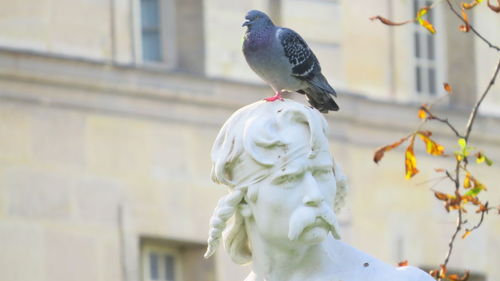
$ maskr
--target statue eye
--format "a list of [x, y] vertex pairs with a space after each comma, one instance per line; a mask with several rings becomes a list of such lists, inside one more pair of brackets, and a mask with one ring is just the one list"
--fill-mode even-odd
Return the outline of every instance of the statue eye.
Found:
[[299, 177], [299, 175], [293, 174], [285, 174], [287, 175], [282, 175], [276, 178], [272, 181], [272, 183], [277, 185], [296, 181]]
[[316, 178], [327, 178], [333, 175], [333, 171], [330, 169], [320, 169], [313, 172], [313, 176]]

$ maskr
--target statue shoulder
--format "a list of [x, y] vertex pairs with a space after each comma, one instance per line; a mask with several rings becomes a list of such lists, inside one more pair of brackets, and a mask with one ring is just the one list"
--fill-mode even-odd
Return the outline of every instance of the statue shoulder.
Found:
[[355, 281], [360, 280], [383, 281], [436, 281], [430, 275], [416, 267], [411, 266], [397, 267], [386, 263], [371, 256], [370, 255], [340, 241], [335, 241], [332, 250], [337, 255], [336, 267], [343, 269], [335, 273], [339, 280], [347, 281], [350, 280]]

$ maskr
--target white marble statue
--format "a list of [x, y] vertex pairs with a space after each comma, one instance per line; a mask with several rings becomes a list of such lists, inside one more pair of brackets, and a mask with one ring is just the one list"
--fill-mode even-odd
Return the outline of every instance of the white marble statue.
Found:
[[271, 102], [260, 101], [240, 109], [228, 119], [219, 133], [212, 150], [212, 179], [229, 187], [230, 192], [219, 201], [211, 220], [206, 258], [210, 257], [216, 250], [228, 220], [235, 217], [224, 236], [225, 248], [235, 263], [242, 264], [252, 262], [252, 271], [245, 281], [403, 281], [427, 281], [434, 280], [431, 276], [414, 267], [395, 267], [380, 261], [340, 241], [340, 233], [335, 214], [343, 203], [346, 190], [346, 177], [332, 159], [326, 134], [327, 124], [322, 115], [316, 110], [290, 100]]

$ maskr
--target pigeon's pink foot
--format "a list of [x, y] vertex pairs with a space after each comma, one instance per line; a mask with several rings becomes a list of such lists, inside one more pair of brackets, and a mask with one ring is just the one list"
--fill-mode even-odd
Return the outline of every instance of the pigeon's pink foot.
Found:
[[263, 99], [269, 102], [271, 102], [275, 101], [279, 99], [279, 100], [284, 101], [284, 100], [281, 95], [281, 92], [276, 92], [275, 96]]

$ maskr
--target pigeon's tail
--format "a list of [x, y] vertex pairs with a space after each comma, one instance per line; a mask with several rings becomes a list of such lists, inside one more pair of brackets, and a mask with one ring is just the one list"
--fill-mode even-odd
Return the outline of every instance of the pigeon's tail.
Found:
[[332, 95], [336, 97], [336, 93], [333, 88], [329, 85], [324, 76], [320, 74], [319, 77], [316, 77], [309, 81], [309, 87], [305, 89], [297, 91], [302, 94], [305, 94], [308, 101], [312, 106], [318, 110], [323, 113], [328, 113], [328, 111], [338, 111], [339, 107], [333, 99]]
[[324, 91], [334, 96], [335, 97], [337, 97], [337, 95], [335, 91], [329, 84], [325, 77], [323, 76], [321, 72], [314, 74], [313, 78], [308, 81], [311, 85]]
[[318, 110], [323, 113], [327, 113], [330, 111], [338, 111], [339, 107], [333, 99], [330, 94], [322, 90], [318, 90], [317, 88], [311, 87], [301, 90], [297, 91], [298, 93], [305, 94], [306, 98], [310, 105]]

